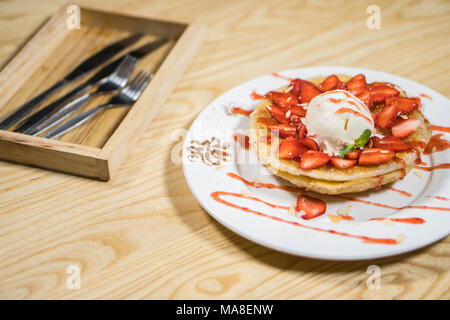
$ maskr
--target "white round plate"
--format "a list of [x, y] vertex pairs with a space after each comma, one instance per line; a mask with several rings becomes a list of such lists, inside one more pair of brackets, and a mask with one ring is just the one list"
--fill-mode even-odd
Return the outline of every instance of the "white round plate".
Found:
[[[448, 235], [450, 228], [450, 206], [448, 201], [450, 186], [450, 172], [444, 168], [431, 171], [414, 169], [402, 180], [376, 191], [347, 195], [343, 198], [312, 193], [306, 193], [327, 203], [327, 210], [322, 216], [309, 220], [298, 217], [291, 210], [269, 206], [272, 204], [288, 208], [295, 204], [298, 196], [302, 191], [289, 191], [265, 187], [261, 184], [268, 184], [288, 186], [288, 182], [271, 174], [256, 158], [252, 150], [247, 150], [232, 139], [235, 133], [244, 133], [248, 130], [249, 118], [243, 115], [229, 113], [232, 106], [251, 110], [259, 103], [251, 98], [252, 92], [263, 94], [287, 85], [289, 81], [275, 75], [263, 76], [240, 85], [222, 95], [206, 107], [194, 121], [184, 141], [182, 162], [185, 176], [192, 193], [207, 212], [223, 225], [249, 240], [280, 251], [301, 256], [337, 260], [354, 260], [384, 257], [407, 252], [432, 243]], [[278, 72], [282, 77], [307, 79], [318, 75], [342, 74], [355, 75], [359, 73], [365, 74], [368, 82], [385, 81], [399, 85], [411, 96], [421, 96], [423, 111], [433, 126], [450, 127], [450, 102], [446, 97], [418, 83], [392, 74], [359, 68], [341, 67], [311, 67]], [[449, 162], [449, 150], [422, 156], [426, 166], [435, 166]], [[339, 220], [338, 212], [351, 211], [350, 215], [354, 220]], [[420, 218], [412, 221], [424, 222], [419, 224], [405, 223], [403, 218]], [[378, 243], [364, 241], [365, 237], [382, 240]], [[237, 177], [256, 183], [255, 187], [245, 183]], [[434, 131], [433, 135], [443, 133], [444, 140], [449, 133]], [[400, 193], [390, 188], [405, 192]]]

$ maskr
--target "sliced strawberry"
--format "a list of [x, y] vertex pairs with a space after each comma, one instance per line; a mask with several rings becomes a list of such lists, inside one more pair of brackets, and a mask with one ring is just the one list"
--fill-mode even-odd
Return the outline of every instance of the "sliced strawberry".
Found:
[[281, 142], [279, 146], [278, 155], [280, 159], [293, 159], [298, 158], [303, 155], [302, 154], [308, 150], [304, 145], [300, 143], [300, 141], [293, 137], [288, 137]]
[[414, 118], [410, 118], [410, 119], [403, 120], [398, 123], [394, 126], [392, 128], [392, 132], [393, 136], [401, 139], [405, 138], [414, 132], [420, 127], [421, 121], [418, 119]]
[[382, 139], [378, 138], [380, 137], [374, 136], [369, 139], [369, 144], [368, 142], [367, 146], [370, 147], [374, 145], [380, 141]]
[[268, 125], [268, 129], [272, 131], [277, 131], [279, 136], [282, 137], [286, 137], [291, 136], [291, 137], [295, 136], [297, 131], [297, 127], [286, 124], [271, 124], [273, 125]]
[[306, 126], [302, 123], [301, 123], [298, 128], [298, 135], [300, 139], [304, 137], [306, 134]]
[[318, 89], [323, 92], [333, 90], [337, 88], [339, 86], [340, 82], [339, 78], [335, 75], [330, 75], [322, 81], [323, 82], [319, 85]]
[[354, 95], [358, 98], [366, 105], [369, 109], [372, 108], [372, 95], [370, 91], [367, 87], [365, 87], [361, 89], [358, 94]]
[[328, 154], [318, 151], [313, 150], [309, 150], [303, 154], [300, 163], [300, 168], [303, 170], [309, 170], [318, 168], [323, 166], [327, 164], [330, 160], [330, 158]]
[[383, 108], [383, 110], [378, 113], [375, 120], [376, 125], [377, 125], [382, 128], [387, 129], [391, 128], [394, 125], [397, 118], [398, 110], [398, 103], [399, 102], [395, 101], [393, 103]]
[[291, 115], [289, 119], [289, 124], [298, 126], [298, 125], [303, 122], [301, 122], [301, 118], [299, 116], [295, 115]]
[[319, 216], [325, 213], [327, 207], [325, 202], [319, 199], [303, 194], [299, 195], [297, 200], [296, 211], [299, 212], [303, 211], [305, 213], [301, 217], [306, 220], [314, 218]]
[[289, 93], [273, 91], [270, 91], [266, 96], [273, 100], [274, 103], [279, 106], [285, 108], [289, 108], [293, 106], [296, 106], [299, 102], [299, 101], [296, 95]]
[[279, 124], [274, 119], [270, 118], [266, 118], [260, 117], [262, 118], [258, 118], [257, 122], [263, 124], [267, 126], [275, 124]]
[[357, 150], [350, 151], [346, 156], [346, 158], [353, 160], [355, 160], [359, 159], [359, 157], [361, 153], [361, 149], [355, 149]]
[[302, 144], [303, 144], [308, 148], [313, 150], [317, 150], [319, 149], [317, 144], [315, 140], [310, 137], [305, 137], [300, 140]]
[[288, 123], [288, 119], [286, 117], [286, 111], [282, 109], [282, 108], [275, 105], [267, 105], [266, 108], [269, 113], [277, 120], [282, 123]]
[[340, 82], [337, 87], [336, 89], [342, 90], [346, 90], [347, 91], [348, 89], [347, 84], [344, 82]]
[[398, 138], [393, 136], [386, 136], [380, 140], [380, 139], [372, 144], [373, 147], [382, 149], [386, 150], [390, 150], [396, 152], [406, 151], [410, 149], [409, 145]]
[[293, 106], [295, 107], [291, 107], [288, 111], [291, 111], [291, 114], [296, 115], [300, 117], [305, 117], [306, 115], [306, 111], [303, 107], [297, 106]]
[[394, 102], [394, 101], [398, 101], [398, 107], [401, 114], [403, 114], [407, 115], [419, 108], [420, 102], [417, 98], [396, 97], [390, 97], [385, 100], [386, 105], [388, 105]]
[[358, 163], [361, 165], [375, 165], [387, 162], [391, 160], [395, 157], [395, 153], [393, 151], [387, 150], [383, 150], [379, 148], [365, 148], [362, 152], [359, 159]]
[[372, 97], [372, 102], [375, 103], [379, 103], [384, 102], [386, 98], [397, 96], [401, 93], [400, 92], [394, 88], [388, 86], [382, 85], [373, 85], [369, 87]]
[[340, 169], [344, 169], [349, 168], [353, 166], [358, 162], [357, 160], [343, 159], [337, 156], [333, 156], [332, 158], [331, 156], [331, 162], [333, 166]]
[[305, 81], [302, 86], [300, 94], [302, 104], [303, 103], [309, 103], [313, 98], [321, 93], [314, 84]]
[[360, 93], [367, 85], [365, 76], [362, 74], [358, 74], [352, 78], [346, 83], [347, 85], [348, 90], [353, 94], [356, 95]]
[[303, 85], [306, 81], [301, 79], [297, 79], [299, 78], [291, 80], [290, 85], [292, 88], [290, 92], [291, 93], [298, 96], [299, 94], [300, 96], [301, 89]]

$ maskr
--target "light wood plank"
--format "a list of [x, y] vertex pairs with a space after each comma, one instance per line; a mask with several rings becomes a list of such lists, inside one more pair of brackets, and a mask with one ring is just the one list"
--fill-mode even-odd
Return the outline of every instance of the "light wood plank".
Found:
[[[196, 115], [217, 96], [242, 82], [267, 73], [297, 67], [319, 65], [345, 65], [375, 69], [400, 75], [422, 83], [449, 97], [448, 75], [450, 71], [450, 14], [448, 1], [375, 1], [382, 8], [382, 30], [370, 31], [365, 27], [366, 9], [374, 1], [298, 1], [234, 0], [222, 1], [200, 0], [146, 1], [139, 0], [81, 1], [81, 3], [126, 12], [162, 16], [175, 20], [199, 20], [207, 25], [206, 40], [173, 92], [113, 179], [105, 183], [0, 161], [0, 298], [49, 299], [105, 298], [188, 299], [320, 299], [450, 299], [450, 237], [415, 252], [384, 259], [354, 262], [333, 262], [296, 257], [276, 252], [248, 241], [221, 226], [200, 207], [185, 183], [181, 167], [171, 162], [170, 155], [179, 142], [170, 138], [174, 130], [189, 127]], [[42, 20], [61, 5], [49, 0], [36, 1], [19, 0], [0, 3], [0, 26], [6, 26], [13, 33], [4, 33], [0, 27], [0, 49], [0, 63], [7, 60], [15, 49], [34, 31], [38, 18]], [[66, 267], [77, 263], [82, 268], [81, 290], [68, 290]], [[382, 273], [381, 290], [368, 290], [366, 268], [372, 264], [380, 265]]]

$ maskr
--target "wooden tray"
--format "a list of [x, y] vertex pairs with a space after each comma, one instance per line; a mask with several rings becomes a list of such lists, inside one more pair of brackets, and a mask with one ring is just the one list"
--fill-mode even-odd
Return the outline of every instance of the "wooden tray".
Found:
[[[155, 72], [155, 76], [138, 101], [130, 108], [120, 108], [108, 110], [66, 135], [56, 140], [0, 130], [0, 159], [64, 172], [105, 181], [109, 180], [115, 173], [131, 148], [156, 115], [159, 109], [171, 92], [194, 56], [201, 42], [205, 29], [203, 24], [171, 21], [145, 16], [127, 15], [84, 7], [80, 7], [81, 28], [71, 30], [65, 25], [69, 15], [65, 6], [53, 16], [3, 69], [0, 73], [0, 119], [40, 92], [49, 87], [85, 58], [111, 43], [134, 32], [144, 32], [145, 36], [131, 48], [137, 47], [153, 39], [170, 36], [171, 41], [141, 60], [135, 68]], [[56, 99], [92, 75], [92, 72], [88, 76], [73, 84], [41, 105], [41, 107]], [[106, 101], [109, 97], [101, 97], [88, 104], [80, 112]]]

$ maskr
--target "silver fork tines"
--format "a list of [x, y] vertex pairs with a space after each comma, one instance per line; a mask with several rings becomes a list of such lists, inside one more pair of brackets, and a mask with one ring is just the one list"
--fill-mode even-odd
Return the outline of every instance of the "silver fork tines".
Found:
[[24, 132], [31, 135], [38, 135], [50, 129], [69, 117], [94, 97], [100, 95], [110, 93], [125, 87], [137, 64], [138, 60], [134, 57], [130, 55], [126, 55], [124, 58], [114, 71], [107, 77], [99, 81], [98, 86], [96, 91], [84, 95], [70, 103], [48, 118], [34, 128], [32, 128], [28, 131]]
[[100, 105], [83, 113], [61, 125], [61, 126], [44, 136], [46, 138], [55, 138], [63, 135], [81, 125], [104, 109], [125, 106], [130, 106], [136, 102], [153, 77], [153, 75], [145, 71], [139, 71], [138, 73], [121, 92], [114, 96], [105, 104]]

